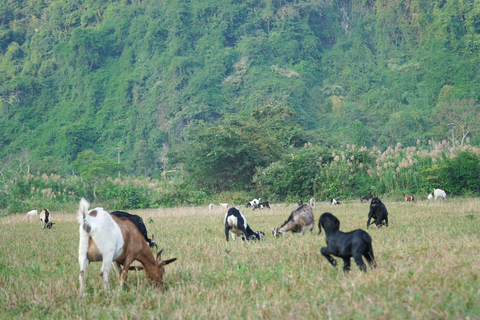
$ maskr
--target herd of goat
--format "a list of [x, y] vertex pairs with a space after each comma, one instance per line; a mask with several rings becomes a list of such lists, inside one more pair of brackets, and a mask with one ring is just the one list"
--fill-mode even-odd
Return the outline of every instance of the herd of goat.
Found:
[[[104, 288], [109, 289], [108, 277], [112, 265], [120, 277], [120, 284], [122, 288], [129, 270], [145, 270], [146, 277], [160, 289], [163, 285], [164, 266], [174, 262], [177, 258], [162, 260], [161, 256], [163, 248], [154, 256], [151, 247], [158, 247], [154, 240], [148, 237], [146, 227], [141, 217], [121, 211], [115, 211], [110, 213], [99, 207], [89, 210], [89, 202], [83, 198], [80, 202], [77, 217], [80, 235], [78, 257], [80, 268], [79, 280], [80, 284], [80, 295], [84, 295], [87, 262], [102, 262], [101, 273]], [[352, 257], [360, 270], [366, 271], [365, 259], [372, 268], [376, 268], [376, 264], [371, 237], [366, 231], [359, 229], [348, 232], [340, 231], [340, 220], [329, 212], [324, 212], [318, 221], [319, 235], [324, 229], [326, 236], [326, 247], [322, 247], [320, 252], [334, 268], [337, 263], [333, 256], [340, 258], [344, 261], [343, 273], [349, 273]], [[309, 202], [304, 204], [302, 200], [298, 201], [299, 207], [291, 213], [283, 224], [272, 229], [273, 237], [283, 236], [288, 232], [303, 234], [308, 231], [313, 232], [315, 221], [313, 211], [315, 204], [315, 199], [311, 198]], [[249, 225], [245, 217], [237, 207], [230, 207], [227, 212], [224, 219], [226, 241], [228, 242], [230, 233], [234, 241], [238, 235], [243, 241], [263, 240], [265, 233], [261, 231], [254, 232]], [[361, 197], [361, 201], [370, 201], [370, 206], [367, 223], [367, 230], [372, 223], [379, 227], [388, 227], [388, 212], [385, 206], [379, 198], [371, 194]], [[25, 217], [29, 219], [39, 217], [42, 228], [51, 229], [53, 225], [51, 214], [47, 209], [43, 209], [40, 214], [35, 210], [29, 211]], [[254, 209], [270, 208], [270, 202], [260, 202], [260, 198], [249, 202], [245, 205]], [[439, 198], [446, 198], [446, 193], [440, 189], [435, 189], [433, 193], [428, 195], [427, 201]], [[404, 201], [416, 201], [412, 195], [407, 194]], [[331, 199], [330, 204], [335, 206], [341, 203], [335, 199]], [[141, 266], [130, 266], [135, 261], [141, 262]], [[228, 208], [228, 204], [222, 202], [221, 207]]]

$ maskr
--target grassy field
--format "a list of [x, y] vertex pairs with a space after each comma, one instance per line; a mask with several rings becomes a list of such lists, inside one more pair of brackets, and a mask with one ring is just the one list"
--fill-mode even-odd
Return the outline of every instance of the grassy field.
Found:
[[473, 198], [432, 202], [409, 203], [384, 201], [389, 212], [390, 228], [369, 228], [378, 265], [377, 269], [362, 274], [352, 260], [352, 271], [347, 277], [342, 272], [343, 261], [334, 269], [320, 253], [320, 248], [325, 245], [325, 234], [318, 235], [318, 218], [324, 211], [330, 211], [340, 219], [342, 232], [366, 227], [368, 203], [343, 203], [339, 206], [318, 205], [314, 208], [316, 223], [314, 233], [301, 236], [292, 234], [276, 239], [271, 236], [271, 228], [282, 223], [296, 205], [273, 205], [271, 209], [255, 211], [239, 206], [254, 231], [261, 230], [266, 233], [265, 241], [248, 243], [225, 241], [223, 221], [225, 210], [217, 207], [211, 212], [205, 207], [195, 207], [132, 211], [144, 218], [149, 232], [164, 250], [163, 258], [178, 257], [177, 261], [166, 267], [165, 277], [166, 285], [162, 293], [151, 287], [145, 278], [144, 272], [130, 272], [124, 290], [120, 289], [116, 273], [111, 273], [111, 292], [104, 291], [99, 278], [100, 262], [88, 265], [86, 298], [78, 298], [78, 227], [74, 212], [53, 212], [54, 229], [42, 230], [40, 224], [26, 221], [23, 215], [0, 217], [0, 311], [0, 318], [15, 319], [480, 319], [480, 238], [480, 199]]

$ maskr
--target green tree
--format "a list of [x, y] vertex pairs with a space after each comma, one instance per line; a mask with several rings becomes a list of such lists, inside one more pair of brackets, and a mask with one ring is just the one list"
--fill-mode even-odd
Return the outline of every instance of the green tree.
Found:
[[85, 183], [92, 188], [92, 195], [95, 199], [97, 196], [96, 191], [99, 183], [105, 180], [109, 177], [111, 177], [125, 171], [125, 170], [123, 165], [111, 160], [106, 160], [96, 154], [91, 150], [87, 150], [79, 153], [76, 160], [72, 162], [72, 167], [76, 173], [78, 173]]

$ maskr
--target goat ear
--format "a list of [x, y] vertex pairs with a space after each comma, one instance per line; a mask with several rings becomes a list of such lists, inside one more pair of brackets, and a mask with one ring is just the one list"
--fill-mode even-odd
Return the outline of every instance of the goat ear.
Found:
[[177, 258], [171, 258], [173, 259], [166, 260], [161, 262], [162, 267], [163, 265], [167, 265], [177, 260]]
[[156, 259], [158, 261], [162, 260], [161, 259], [161, 255], [163, 251], [163, 247], [157, 254]]

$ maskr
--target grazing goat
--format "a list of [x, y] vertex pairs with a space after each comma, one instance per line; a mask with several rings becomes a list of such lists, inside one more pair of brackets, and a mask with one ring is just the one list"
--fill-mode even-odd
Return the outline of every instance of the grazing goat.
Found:
[[414, 196], [410, 194], [406, 194], [405, 197], [405, 202], [414, 202], [415, 200]]
[[213, 207], [214, 209], [214, 204], [212, 203], [210, 203], [209, 206], [209, 211], [212, 211]]
[[[89, 211], [89, 203], [83, 197], [80, 202], [77, 220], [80, 225], [79, 230], [80, 237], [79, 244], [79, 254], [78, 259], [80, 267], [80, 273], [79, 277], [80, 287], [80, 295], [83, 295], [85, 291], [85, 282], [87, 261], [93, 262], [102, 261], [102, 266], [100, 275], [103, 280], [103, 285], [105, 289], [109, 289], [108, 279], [110, 270], [113, 264], [114, 268], [120, 273], [120, 285], [123, 287], [129, 269], [139, 270], [144, 269], [146, 273], [146, 277], [159, 287], [163, 287], [163, 282], [164, 266], [173, 262], [177, 259], [161, 260], [161, 256], [162, 250], [160, 250], [155, 258], [147, 243], [138, 228], [129, 218], [120, 218], [110, 214], [102, 208], [96, 208]], [[143, 265], [136, 267], [129, 267], [135, 260], [139, 261]], [[123, 267], [120, 272], [120, 265]]]
[[247, 208], [252, 207], [252, 205], [249, 201], [245, 206]]
[[433, 198], [434, 196], [435, 202], [439, 197], [445, 199], [446, 199], [447, 196], [445, 191], [441, 189], [434, 189]]
[[341, 203], [341, 202], [333, 198], [332, 198], [330, 202], [331, 205], [340, 205]]
[[361, 271], [366, 271], [366, 266], [362, 258], [362, 255], [366, 259], [370, 266], [376, 268], [376, 262], [374, 256], [372, 245], [372, 240], [370, 236], [366, 231], [359, 229], [345, 233], [340, 231], [340, 221], [332, 213], [326, 212], [321, 215], [318, 226], [319, 228], [319, 234], [321, 234], [322, 226], [326, 234], [326, 241], [327, 247], [321, 247], [321, 254], [335, 267], [337, 263], [335, 259], [331, 255], [341, 258], [344, 262], [343, 270], [346, 275], [350, 270], [352, 256], [356, 264], [357, 264]]
[[256, 240], [262, 240], [265, 234], [261, 231], [254, 232], [247, 223], [246, 219], [243, 215], [238, 208], [234, 207], [228, 210], [225, 217], [224, 221], [225, 225], [225, 231], [226, 241], [229, 242], [229, 233], [232, 232], [232, 237], [235, 242], [237, 236], [242, 236], [242, 241]]
[[43, 228], [51, 229], [54, 223], [51, 220], [51, 216], [50, 212], [46, 209], [43, 209], [41, 213], [40, 214], [40, 219], [42, 227]]
[[315, 207], [316, 201], [314, 197], [313, 197], [309, 200], [309, 204], [312, 208]]
[[300, 206], [304, 205], [304, 203], [302, 199], [299, 199], [298, 202], [299, 207]]
[[30, 219], [37, 217], [38, 215], [38, 210], [32, 210], [28, 212], [27, 213], [25, 217], [26, 220], [28, 218], [30, 222], [32, 220]]
[[307, 230], [313, 231], [314, 225], [314, 217], [312, 208], [307, 204], [305, 204], [293, 211], [291, 213], [287, 220], [279, 227], [277, 226], [273, 228], [272, 233], [276, 238], [280, 235], [284, 236], [286, 232], [291, 231], [294, 233], [300, 233], [302, 236]]
[[367, 229], [368, 229], [370, 224], [370, 220], [373, 219], [373, 223], [375, 223], [377, 227], [384, 225], [388, 227], [388, 213], [386, 208], [379, 198], [375, 197], [371, 201], [370, 205], [370, 209], [368, 217], [367, 225]]
[[257, 198], [259, 199], [253, 199], [253, 200], [249, 202], [250, 206], [254, 208], [257, 206], [258, 206], [259, 202], [260, 202], [261, 198]]
[[220, 206], [224, 208], [228, 208], [228, 203], [219, 203]]
[[433, 199], [433, 195], [430, 193], [427, 197], [427, 201], [431, 201]]
[[366, 195], [360, 199], [361, 202], [365, 201], [369, 201], [369, 200], [374, 198], [373, 194], [368, 194]]
[[259, 203], [258, 205], [253, 207], [253, 210], [258, 209], [269, 208], [270, 210], [270, 204], [267, 200], [266, 202]]
[[145, 240], [151, 248], [154, 247], [158, 248], [158, 247], [152, 236], [152, 239], [148, 238], [147, 234], [147, 230], [143, 220], [140, 216], [136, 215], [133, 215], [125, 212], [119, 211], [110, 212], [112, 216], [113, 215], [121, 219], [127, 219], [131, 221], [138, 229], [144, 238]]

